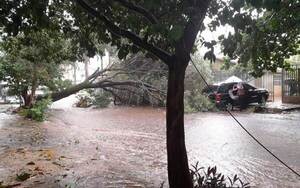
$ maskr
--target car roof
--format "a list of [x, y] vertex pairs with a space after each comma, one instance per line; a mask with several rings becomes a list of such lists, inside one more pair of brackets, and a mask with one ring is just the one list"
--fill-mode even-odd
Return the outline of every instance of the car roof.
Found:
[[239, 83], [251, 85], [249, 83], [242, 81], [244, 82], [233, 82], [223, 83], [220, 85], [218, 86], [226, 85], [230, 85]]

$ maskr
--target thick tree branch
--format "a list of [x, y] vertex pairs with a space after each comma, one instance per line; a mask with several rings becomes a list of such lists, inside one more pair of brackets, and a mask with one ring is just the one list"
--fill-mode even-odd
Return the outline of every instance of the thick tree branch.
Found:
[[128, 39], [135, 45], [144, 49], [156, 56], [168, 65], [170, 64], [171, 60], [171, 55], [167, 52], [155, 46], [154, 46], [141, 38], [136, 34], [132, 32], [125, 29], [121, 28], [116, 25], [105, 16], [90, 6], [83, 0], [75, 0], [78, 4], [90, 14], [94, 16], [104, 23], [109, 31], [115, 34]]
[[158, 22], [157, 18], [150, 12], [146, 9], [145, 8], [135, 4], [127, 1], [125, 0], [113, 0], [117, 2], [118, 2], [123, 6], [138, 13], [142, 15], [146, 18], [153, 24], [157, 24]]
[[139, 87], [144, 88], [146, 88], [149, 92], [153, 92], [158, 93], [165, 96], [166, 95], [165, 91], [160, 90], [149, 84], [145, 83], [141, 81], [135, 81], [131, 80], [123, 81], [118, 81], [106, 80], [107, 79], [96, 82], [97, 83], [92, 83], [85, 81], [76, 85], [70, 87], [66, 89], [56, 92], [46, 95], [40, 95], [35, 99], [40, 100], [44, 98], [51, 97], [52, 101], [57, 101], [64, 98], [76, 93], [80, 91], [80, 90], [92, 88], [114, 88], [118, 86], [129, 86], [139, 88]]

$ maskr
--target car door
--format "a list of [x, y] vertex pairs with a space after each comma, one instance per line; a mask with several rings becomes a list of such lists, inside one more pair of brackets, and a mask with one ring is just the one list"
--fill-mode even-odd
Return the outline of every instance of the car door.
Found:
[[258, 97], [258, 93], [256, 89], [256, 88], [246, 83], [244, 83], [244, 88], [245, 88], [248, 101], [248, 103], [253, 103], [257, 102], [257, 100], [259, 96]]

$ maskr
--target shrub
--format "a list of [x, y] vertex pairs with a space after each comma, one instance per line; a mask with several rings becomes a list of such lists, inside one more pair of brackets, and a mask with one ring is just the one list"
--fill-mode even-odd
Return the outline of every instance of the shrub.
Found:
[[97, 108], [104, 108], [108, 106], [111, 102], [111, 94], [101, 89], [102, 90], [96, 89], [87, 89], [89, 90], [81, 91], [76, 97], [78, 98], [78, 102], [76, 102], [76, 107], [86, 108], [91, 106], [95, 106]]
[[80, 91], [80, 93], [75, 97], [79, 100], [75, 103], [76, 107], [85, 108], [92, 106], [92, 105], [93, 98], [89, 91]]
[[[245, 183], [236, 175], [235, 174], [233, 178], [227, 177], [227, 178], [222, 174], [217, 172], [217, 167], [208, 167], [207, 171], [205, 171], [203, 167], [199, 167], [198, 161], [194, 167], [193, 165], [191, 170], [190, 168], [190, 173], [192, 177], [193, 183], [193, 187], [196, 188], [234, 188], [232, 187], [239, 188], [250, 188], [250, 187], [249, 183]], [[225, 180], [228, 179], [228, 181]]]
[[38, 121], [44, 121], [45, 119], [45, 113], [49, 106], [52, 102], [50, 98], [46, 98], [48, 99], [43, 99], [34, 103], [32, 107], [30, 108], [25, 108], [21, 109], [20, 113], [27, 118], [29, 118]]
[[193, 112], [206, 111], [210, 111], [215, 109], [215, 104], [209, 100], [209, 98], [201, 94], [200, 90], [197, 89], [189, 93], [184, 94], [186, 95], [184, 100], [185, 108], [185, 112], [189, 113]]

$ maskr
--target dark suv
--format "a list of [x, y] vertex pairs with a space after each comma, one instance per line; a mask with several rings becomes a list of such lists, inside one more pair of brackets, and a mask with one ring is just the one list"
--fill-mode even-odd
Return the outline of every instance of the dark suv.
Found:
[[216, 93], [215, 94], [215, 102], [217, 107], [222, 109], [226, 108], [226, 109], [230, 110], [235, 106], [242, 108], [247, 106], [251, 103], [258, 103], [264, 105], [266, 102], [269, 96], [269, 92], [265, 89], [258, 89], [252, 86], [247, 83], [241, 82], [240, 85], [242, 85], [243, 93], [244, 91], [243, 97], [237, 97], [237, 93], [234, 93], [238, 82], [230, 82], [232, 83], [227, 83], [221, 84], [218, 88]]

